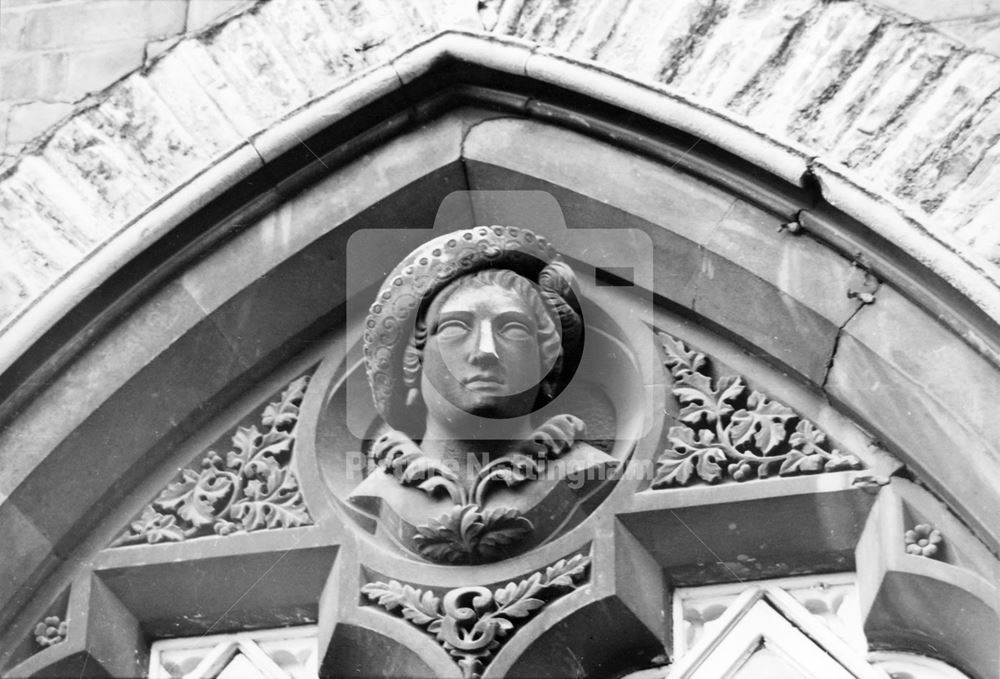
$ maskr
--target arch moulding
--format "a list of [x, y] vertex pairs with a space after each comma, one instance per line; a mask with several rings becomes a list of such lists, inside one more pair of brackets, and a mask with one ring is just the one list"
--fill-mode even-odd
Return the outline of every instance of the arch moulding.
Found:
[[[683, 551], [652, 528], [665, 508], [714, 530], [699, 506], [758, 507], [762, 517], [780, 517], [785, 496], [798, 498], [817, 523], [798, 537], [802, 572], [858, 569], [867, 634], [886, 648], [934, 654], [981, 678], [997, 675], [996, 645], [987, 642], [996, 627], [1000, 498], [1000, 425], [989, 414], [1000, 398], [1000, 293], [990, 264], [929, 230], [894, 197], [862, 185], [838, 162], [762, 134], [743, 121], [658, 87], [507, 37], [451, 30], [435, 35], [254, 134], [161, 195], [64, 274], [45, 295], [18, 311], [0, 339], [4, 373], [0, 537], [18, 547], [0, 591], [6, 668], [35, 671], [93, 661], [123, 676], [142, 665], [114, 665], [110, 638], [90, 627], [40, 654], [24, 654], [18, 630], [62, 601], [66, 610], [105, 612], [137, 637], [205, 632], [178, 612], [155, 616], [143, 600], [125, 597], [159, 578], [184, 578], [166, 565], [183, 559], [234, 560], [234, 544], [261, 561], [288, 549], [295, 555], [274, 578], [308, 575], [297, 599], [273, 603], [276, 611], [309, 609], [295, 620], [319, 623], [323, 642], [349, 644], [359, 630], [389, 638], [394, 632], [368, 610], [338, 629], [329, 614], [339, 606], [334, 591], [361, 576], [344, 566], [373, 548], [355, 541], [318, 481], [302, 479], [314, 525], [115, 552], [105, 548], [160, 488], [237, 422], [351, 336], [347, 302], [379, 282], [380, 269], [362, 281], [344, 279], [346, 238], [363, 229], [406, 225], [415, 239], [382, 256], [393, 262], [421, 239], [443, 198], [454, 191], [512, 189], [548, 192], [572, 228], [637, 228], [653, 241], [653, 322], [819, 425], [841, 446], [864, 457], [865, 470], [689, 489], [667, 504], [640, 482], [614, 490], [626, 509], [594, 534], [617, 536], [593, 545], [591, 569], [606, 567], [621, 581], [626, 542], [654, 593], [729, 577], [699, 570], [704, 554]], [[593, 587], [610, 620], [621, 606], [640, 635], [665, 636], [665, 623], [650, 606], [603, 579]], [[915, 519], [936, 524], [954, 541], [948, 560], [932, 562], [893, 550]], [[577, 592], [531, 622], [536, 639], [555, 632], [598, 604]], [[982, 624], [959, 638], [935, 638], [935, 624], [912, 622], [949, 602]], [[491, 673], [531, 671], [540, 651], [522, 639], [497, 654]], [[526, 575], [582, 548], [568, 535], [547, 545], [518, 568]], [[451, 672], [435, 645], [418, 635], [403, 641], [428, 671]], [[915, 582], [939, 595], [914, 604], [897, 593]], [[466, 208], [473, 223], [499, 215], [473, 199]], [[747, 578], [790, 574], [761, 554], [762, 569]], [[424, 585], [444, 587], [449, 575], [428, 566]], [[569, 238], [559, 247], [585, 265], [589, 255]], [[719, 557], [734, 565], [749, 539]], [[490, 583], [509, 578], [499, 566], [489, 566]], [[196, 603], [179, 596], [177, 610]]]

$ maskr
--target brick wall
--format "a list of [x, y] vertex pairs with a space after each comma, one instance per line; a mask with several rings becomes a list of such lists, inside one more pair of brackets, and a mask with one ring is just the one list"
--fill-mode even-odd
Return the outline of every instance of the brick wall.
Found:
[[201, 29], [250, 4], [252, 0], [1, 0], [0, 5], [0, 171], [25, 144], [71, 113], [79, 102], [136, 69], [180, 36]]

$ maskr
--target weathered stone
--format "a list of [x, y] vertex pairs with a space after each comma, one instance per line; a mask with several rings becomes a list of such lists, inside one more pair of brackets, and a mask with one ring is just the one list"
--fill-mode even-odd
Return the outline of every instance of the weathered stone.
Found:
[[193, 85], [210, 97], [219, 111], [226, 117], [242, 137], [248, 137], [260, 128], [260, 120], [252, 107], [252, 102], [244, 101], [227, 78], [225, 74], [215, 62], [208, 46], [200, 41], [182, 41], [170, 54], [170, 58], [178, 60], [182, 65], [178, 72], [188, 73]]
[[[0, 222], [0, 237], [15, 248], [18, 256], [7, 264], [10, 273], [18, 282], [18, 287], [33, 289], [43, 289], [57, 277], [65, 268], [67, 246], [60, 247], [57, 243], [54, 252], [48, 254], [45, 250], [46, 243], [43, 235], [41, 239], [24, 235], [19, 231], [26, 225], [39, 226], [39, 221], [32, 220], [15, 224], [12, 219], [9, 224], [6, 219]], [[0, 204], [11, 205], [11, 198], [4, 200], [0, 197]], [[64, 264], [60, 265], [59, 259], [63, 259]], [[40, 245], [37, 240], [43, 241]]]
[[[734, 203], [730, 197], [708, 185], [681, 173], [666, 168], [637, 154], [623, 153], [609, 145], [596, 144], [575, 133], [544, 126], [529, 120], [506, 119], [485, 122], [471, 130], [462, 148], [466, 158], [489, 165], [495, 165], [593, 197], [613, 205], [631, 205], [639, 217], [668, 224], [672, 233], [702, 244], [710, 238], [714, 224], [723, 218]], [[474, 182], [473, 188], [511, 185], [488, 179], [489, 167], [470, 169], [474, 176], [481, 175], [484, 179]], [[551, 153], [550, 148], [563, 148], [575, 160], [568, 164], [563, 156]]]
[[93, 129], [124, 157], [126, 166], [132, 170], [132, 176], [137, 188], [146, 185], [154, 195], [172, 188], [192, 174], [210, 155], [178, 125], [176, 119], [164, 102], [154, 94], [145, 80], [130, 78], [99, 106], [87, 112], [86, 120], [93, 125]]
[[0, 275], [0, 311], [5, 319], [12, 319], [32, 297], [31, 289], [38, 289], [13, 271], [5, 270]]
[[[888, 20], [883, 20], [873, 36], [873, 40], [861, 54], [861, 58], [836, 84], [832, 91], [825, 93], [820, 101], [813, 104], [795, 134], [803, 143], [827, 153], [853, 128], [857, 128], [861, 117], [878, 91], [873, 83], [882, 83], [913, 48], [909, 28]], [[869, 128], [868, 135], [875, 131]]]
[[652, 491], [641, 493], [631, 510], [618, 518], [669, 574], [672, 582], [678, 585], [699, 585], [722, 581], [747, 580], [774, 577], [776, 573], [845, 571], [853, 568], [854, 550], [874, 498], [860, 489], [851, 487], [852, 471], [830, 476], [828, 482], [820, 483], [820, 477], [757, 481], [757, 489], [748, 484], [733, 484], [721, 486], [699, 486], [670, 492]]
[[336, 27], [328, 24], [329, 17], [313, 3], [273, 2], [263, 6], [257, 14], [266, 33], [281, 38], [284, 51], [290, 53], [287, 58], [297, 71], [311, 74], [306, 83], [311, 94], [316, 95], [328, 91], [340, 79], [363, 66], [359, 59], [352, 59], [351, 50], [347, 49], [347, 45], [336, 43], [345, 37]]
[[[150, 70], [146, 78], [146, 82], [163, 103], [165, 110], [194, 142], [197, 147], [198, 155], [207, 158], [215, 157], [236, 145], [243, 139], [225, 111], [221, 109], [211, 96], [195, 79], [185, 60], [180, 57], [159, 60]], [[138, 122], [145, 124], [155, 123], [155, 119]]]
[[18, 556], [0, 560], [0, 603], [4, 608], [20, 606], [30, 597], [30, 588], [38, 585], [37, 573], [58, 563], [60, 559], [55, 553], [53, 546], [14, 502], [0, 493], [0, 538], [6, 546], [7, 554]]
[[916, 108], [928, 100], [935, 91], [936, 81], [954, 66], [951, 59], [955, 50], [955, 44], [936, 34], [928, 33], [924, 40], [918, 40], [916, 36], [908, 35], [909, 49], [898, 60], [892, 63], [879, 87], [871, 87], [872, 95], [864, 104], [851, 130], [838, 141], [831, 151], [832, 155], [848, 167], [865, 175], [868, 166], [881, 155], [887, 143], [907, 126], [908, 118]]
[[234, 13], [252, 5], [252, 0], [187, 0], [186, 17], [186, 32], [196, 31], [212, 24], [225, 15]]
[[[95, 404], [106, 401], [126, 385], [128, 379], [199, 321], [203, 313], [180, 286], [174, 286], [159, 293], [144, 313], [132, 315], [122, 333], [109, 336], [92, 348], [69, 370], [52, 383], [51, 388], [36, 399], [36, 405], [24, 413], [17, 427], [9, 427], [0, 434], [0, 447], [4, 452], [4, 464], [0, 472], [0, 493], [11, 493], [50, 450], [65, 439], [93, 413]], [[85, 392], [89, 398], [81, 397]]]
[[6, 134], [6, 144], [22, 145], [30, 141], [57, 122], [67, 116], [74, 108], [71, 103], [63, 103], [34, 102], [22, 104], [15, 104], [10, 108]]
[[852, 280], [858, 270], [848, 260], [831, 254], [829, 250], [808, 237], [800, 238], [777, 225], [775, 217], [741, 201], [735, 204], [715, 227], [706, 248], [731, 261], [739, 261], [741, 266], [816, 312], [835, 326], [841, 326], [859, 307], [859, 303], [848, 295]]
[[61, 95], [71, 101], [76, 101], [88, 94], [105, 88], [108, 84], [137, 69], [144, 63], [146, 39], [140, 39], [110, 46], [99, 46], [85, 51], [66, 54], [67, 74], [65, 84], [61, 90]]
[[[162, 352], [162, 360], [137, 376], [95, 410], [91, 408], [85, 421], [45, 455], [43, 460], [10, 496], [26, 514], [33, 517], [40, 532], [50, 537], [59, 550], [68, 550], [76, 543], [81, 530], [88, 531], [100, 521], [114, 495], [113, 488], [122, 475], [147, 475], [150, 464], [168, 451], [154, 447], [169, 432], [176, 438], [174, 445], [191, 433], [189, 427], [197, 422], [207, 403], [246, 369], [234, 355], [228, 343], [208, 322]], [[10, 450], [11, 454], [35, 458], [38, 443], [21, 440]], [[86, 464], [92, 483], [80, 483], [75, 464]], [[143, 423], [143, 427], [115, 427], [110, 422], [119, 418]], [[176, 387], [168, 390], [156, 387], [166, 380], [175, 380]], [[49, 418], [57, 416], [57, 411], [49, 411]], [[65, 429], [60, 422], [55, 428]]]
[[665, 78], [666, 82], [692, 96], [721, 106], [731, 102], [739, 113], [741, 99], [754, 100], [763, 96], [778, 97], [787, 95], [770, 87], [770, 79], [779, 73], [804, 28], [811, 20], [810, 14], [821, 9], [808, 0], [797, 0], [784, 3], [781, 12], [775, 13], [765, 4], [746, 2], [725, 3], [718, 6], [722, 15], [714, 23], [697, 51], [689, 51], [680, 56], [685, 63], [673, 78]]
[[[217, 544], [188, 543], [187, 555], [196, 554], [168, 560], [153, 550], [165, 548], [157, 546], [136, 547], [128, 550], [133, 555], [129, 566], [101, 568], [101, 579], [129, 610], [137, 612], [145, 630], [160, 637], [175, 636], [199, 636], [210, 632], [266, 626], [300, 625], [315, 622], [317, 618], [317, 602], [338, 552], [332, 533], [313, 532], [291, 536], [280, 532], [263, 535], [237, 552], [219, 550]], [[194, 582], [204, 583], [198, 575], [207, 567], [231, 574], [211, 587], [191, 586]], [[198, 615], [190, 615], [193, 610], [205, 611]]]
[[[906, 125], [886, 143], [880, 156], [862, 170], [870, 177], [882, 177], [887, 188], [898, 197], [917, 201], [926, 212], [934, 212], [935, 207], [949, 191], [948, 185], [941, 186], [933, 172], [926, 176], [925, 171], [941, 163], [948, 163], [956, 150], [973, 129], [978, 134], [988, 133], [984, 126], [970, 126], [983, 108], [991, 109], [996, 105], [997, 83], [991, 73], [998, 63], [997, 57], [980, 54], [971, 54], [961, 59], [952, 59], [947, 73], [935, 85], [931, 96], [906, 113]], [[996, 139], [983, 140], [995, 143]], [[918, 180], [925, 177], [924, 183]]]
[[161, 55], [178, 44], [182, 40], [181, 36], [174, 36], [160, 40], [156, 40], [146, 43], [144, 49], [144, 65], [156, 60]]
[[69, 56], [63, 52], [48, 52], [0, 59], [0, 99], [5, 101], [18, 100], [57, 100], [65, 97], [63, 92], [67, 82]]
[[[496, 651], [490, 670], [498, 677], [608, 671], [624, 649], [638, 648], [643, 662], [662, 652], [669, 585], [786, 575], [790, 572], [852, 569], [862, 521], [883, 480], [874, 470], [646, 493], [619, 482], [600, 512], [582, 518], [578, 528], [515, 561], [474, 570], [415, 564], [365, 535], [345, 548], [331, 573], [334, 549], [309, 551], [320, 539], [333, 539], [326, 525], [292, 529], [276, 540], [230, 543], [208, 537], [190, 550], [132, 547], [104, 552], [79, 544], [112, 511], [123, 517], [141, 503], [128, 490], [168, 479], [176, 462], [187, 465], [190, 441], [225, 427], [213, 416], [274, 365], [312, 362], [324, 347], [315, 340], [340, 325], [347, 238], [356, 229], [405, 224], [417, 227], [359, 260], [365, 277], [356, 290], [380, 277], [408, 236], [418, 238], [445, 194], [456, 188], [530, 188], [551, 192], [579, 230], [570, 251], [586, 262], [583, 231], [618, 227], [645, 228], [652, 240], [662, 321], [726, 347], [727, 360], [744, 362], [765, 383], [780, 383], [815, 410], [832, 410], [821, 391], [827, 363], [856, 358], [853, 314], [873, 287], [851, 287], [854, 268], [831, 248], [867, 235], [855, 222], [816, 231], [798, 208], [814, 197], [774, 182], [748, 164], [660, 137], [642, 137], [624, 124], [603, 137], [600, 116], [567, 106], [563, 119], [541, 104], [521, 110], [585, 130], [582, 135], [538, 121], [496, 120], [481, 112], [429, 126], [408, 117], [417, 133], [402, 135], [332, 171], [320, 157], [309, 168], [325, 179], [306, 187], [292, 176], [283, 188], [289, 204], [255, 225], [245, 216], [205, 218], [206, 236], [247, 223], [196, 261], [168, 259], [149, 267], [174, 278], [139, 290], [146, 296], [99, 335], [89, 352], [75, 357], [6, 432], [0, 473], [50, 541], [95, 568], [152, 636], [211, 632], [215, 623], [235, 628], [306, 622], [322, 609], [321, 653], [341, 674], [374, 667], [389, 676], [417, 668], [455, 673], [436, 638], [406, 633], [413, 624], [363, 603], [363, 583], [399, 581], [424, 592], [494, 593], [576, 553], [594, 560], [590, 583], [550, 603]], [[994, 368], [971, 351], [959, 354], [957, 375], [922, 367], [928, 345], [939, 356], [938, 337], [956, 339], [914, 304], [877, 291], [855, 320], [884, 304], [892, 311], [863, 338], [891, 369], [856, 370], [828, 385], [835, 396], [909, 371], [953, 394], [956, 380], [982, 380]], [[100, 125], [118, 114], [124, 95], [79, 118], [91, 125], [88, 152], [106, 140], [131, 163], [169, 164], [155, 143], [146, 149]], [[967, 451], [941, 456], [942, 437], [919, 438], [932, 427], [920, 421], [905, 441], [910, 473], [920, 474], [929, 455], [956, 469]], [[356, 436], [332, 437], [317, 434], [308, 474], [322, 499], [333, 455], [358, 449]], [[323, 132], [322, 116], [347, 110], [317, 105], [311, 118], [296, 118], [261, 156], [280, 159], [297, 131]], [[920, 386], [885, 403], [862, 400], [858, 420], [864, 425], [882, 416], [890, 418], [925, 394]], [[596, 390], [625, 369], [610, 360], [587, 368]], [[639, 375], [656, 398], [654, 413], [663, 413], [664, 377], [656, 370]], [[149, 91], [136, 87], [128, 106], [165, 116]], [[977, 405], [954, 429], [981, 428], [988, 439], [1000, 430], [974, 421], [990, 414]], [[194, 135], [171, 122], [162, 136], [193, 153]], [[324, 387], [312, 393], [313, 415], [341, 406]], [[343, 335], [330, 344], [330, 356], [357, 341], [351, 308]], [[255, 176], [242, 193], [271, 200], [272, 184]], [[167, 175], [136, 169], [135, 177], [162, 194]], [[637, 444], [632, 462], [651, 460], [659, 434]], [[640, 242], [611, 236], [606, 250], [627, 253]], [[487, 200], [471, 200], [463, 217], [489, 215]], [[908, 293], [923, 301], [941, 289], [914, 285]], [[639, 409], [609, 398], [617, 412], [633, 416]], [[326, 371], [330, 385], [349, 371], [337, 365]], [[136, 125], [140, 143], [149, 132], [124, 115], [121, 127]], [[92, 608], [89, 623], [100, 624], [105, 608]], [[949, 478], [961, 494], [962, 474], [953, 469]], [[622, 302], [611, 312], [625, 316], [635, 308]], [[613, 143], [631, 134], [632, 152]], [[613, 632], [591, 641], [596, 624]], [[177, 235], [169, 223], [149, 233]], [[625, 342], [605, 354], [628, 356]], [[974, 392], [996, 401], [992, 385]], [[847, 438], [868, 444], [860, 429]]]
[[928, 23], [942, 21], [959, 16], [989, 16], [1000, 11], [1000, 4], [995, 0], [973, 0], [958, 6], [945, 3], [940, 3], [933, 0], [876, 0], [875, 4], [909, 15]]
[[66, 193], [62, 204], [51, 201], [49, 191], [62, 189], [66, 185], [42, 162], [32, 158], [33, 162], [22, 164], [0, 190], [0, 201], [4, 206], [0, 219], [0, 228], [4, 231], [3, 240], [12, 244], [12, 257], [8, 258], [8, 282], [19, 298], [29, 289], [44, 289], [98, 240], [86, 219], [76, 222], [70, 217], [77, 206], [71, 191]]
[[252, 113], [255, 126], [259, 129], [269, 120], [275, 119], [306, 98], [308, 91], [297, 75], [275, 51], [267, 36], [258, 29], [256, 19], [243, 14], [227, 24], [206, 44], [207, 50], [234, 96]]
[[[861, 5], [853, 3], [829, 3], [804, 23], [800, 33], [787, 49], [783, 63], [770, 76], [739, 93], [732, 106], [737, 111], [758, 121], [768, 130], [778, 134], [787, 134], [809, 146], [814, 146], [808, 136], [822, 129], [815, 124], [817, 116], [830, 107], [829, 103], [878, 40], [884, 20], [879, 14]], [[846, 116], [846, 112], [838, 110], [839, 115]]]
[[378, 64], [416, 41], [433, 33], [437, 28], [434, 15], [425, 11], [424, 3], [413, 0], [394, 2], [387, 0], [376, 0], [366, 3], [353, 3], [341, 0], [335, 2], [318, 4], [318, 8], [326, 15], [329, 26], [335, 30], [331, 37], [356, 58], [366, 65]]
[[[640, 77], [652, 79], [674, 72], [684, 56], [685, 50], [697, 40], [700, 35], [692, 29], [702, 18], [708, 7], [686, 2], [661, 3], [656, 0], [636, 0], [627, 4], [606, 41], [591, 47], [592, 57], [601, 63], [622, 71], [634, 73]], [[648, 21], [649, 16], [658, 16], [658, 21]]]
[[516, 34], [541, 44], [585, 58], [592, 58], [609, 36], [618, 21], [618, 16], [625, 8], [625, 4], [619, 0], [589, 0], [578, 4], [559, 0], [540, 0], [524, 3], [517, 16]]
[[6, 52], [8, 50], [12, 52], [20, 46], [21, 39], [25, 26], [28, 13], [23, 11], [13, 11], [9, 4], [5, 3], [4, 7], [0, 9], [2, 13], [2, 21], [0, 21], [0, 43]]
[[[996, 224], [1000, 222], [1000, 204], [992, 202], [979, 210], [977, 214], [966, 222], [955, 233], [971, 244], [977, 253], [981, 254], [993, 264], [1000, 265], [1000, 233], [996, 228]], [[1000, 186], [1000, 173], [994, 173], [985, 189], [993, 189]], [[995, 154], [990, 154], [989, 162]]]
[[[945, 146], [927, 144], [921, 166], [903, 169], [901, 178], [912, 182], [909, 187], [903, 186], [919, 203], [922, 209], [945, 223], [960, 225], [971, 215], [978, 213], [992, 200], [993, 193], [984, 193], [983, 186], [996, 164], [992, 159], [997, 153], [997, 143], [1000, 139], [1000, 99], [993, 93], [980, 102], [967, 102], [961, 126], [950, 125], [949, 144]], [[942, 120], [950, 121], [950, 111], [945, 110], [938, 112]], [[964, 88], [958, 83], [955, 93], [960, 96]], [[973, 240], [958, 233], [960, 239], [969, 242]]]
[[[641, 2], [597, 1], [581, 5], [539, 0], [518, 7], [508, 2], [496, 7], [498, 32], [510, 31], [546, 46], [667, 84], [674, 91], [741, 114], [761, 130], [794, 139], [859, 170], [869, 183], [938, 216], [942, 233], [962, 227], [963, 238], [989, 257], [997, 256], [988, 218], [976, 220], [974, 214], [987, 213], [996, 193], [989, 158], [996, 143], [988, 76], [995, 64], [992, 57], [965, 54], [957, 44], [891, 14], [884, 16], [853, 3], [815, 4], [801, 0], [776, 8], [751, 3], [720, 6], [692, 1], [671, 3], [663, 20], [650, 23]], [[235, 142], [222, 118], [228, 118], [239, 135], [248, 136], [339, 81], [379, 62], [459, 15], [433, 3], [309, 3], [275, 0], [228, 22], [222, 29], [171, 48], [147, 78], [172, 115], [146, 107], [135, 114], [169, 130], [174, 116], [196, 145], [180, 144], [181, 168], [160, 150], [149, 156], [126, 133], [119, 142], [104, 124], [96, 139], [102, 159], [83, 162], [97, 193], [82, 185], [74, 190], [92, 198], [94, 212], [110, 231]], [[22, 61], [5, 61], [5, 87], [25, 88], [24, 96], [37, 96], [38, 88], [73, 99], [139, 64], [147, 36], [166, 30], [166, 3], [130, 4], [127, 35], [136, 35], [137, 42], [97, 47], [68, 63], [66, 53], [47, 53]], [[57, 156], [94, 145], [77, 131], [73, 143], [46, 151], [50, 163], [71, 180], [81, 163]], [[24, 24], [35, 40], [57, 40], [42, 17]], [[84, 68], [93, 80], [73, 75], [66, 81], [67, 68]], [[127, 179], [137, 190], [126, 192], [107, 186]], [[174, 147], [170, 136], [146, 138]], [[141, 91], [137, 80], [117, 87]], [[185, 93], [182, 84], [193, 80], [199, 84]], [[965, 74], [982, 77], [974, 88]], [[127, 114], [112, 124], [129, 126]], [[93, 66], [93, 60], [111, 60], [105, 67]], [[137, 171], [123, 167], [135, 163], [147, 168]], [[107, 175], [94, 181], [89, 174], [94, 171]]]
[[34, 49], [63, 48], [120, 41], [131, 38], [161, 37], [183, 32], [187, 0], [103, 0], [98, 2], [60, 4], [47, 7], [43, 6], [25, 10], [24, 24], [19, 41], [21, 47]]
[[[993, 414], [1000, 397], [1000, 381], [982, 378], [994, 369], [970, 347], [959, 342], [939, 324], [886, 285], [878, 290], [876, 304], [864, 307], [844, 328], [839, 340], [826, 387], [832, 398], [869, 426], [875, 434], [893, 442], [908, 454], [905, 459], [928, 484], [943, 494], [953, 506], [963, 507], [970, 517], [994, 516], [1000, 509], [995, 495], [988, 489], [1000, 473], [1000, 453], [995, 446], [1000, 437], [1000, 422]], [[962, 464], [939, 451], [961, 450]], [[979, 525], [976, 529], [995, 538], [996, 526]], [[947, 489], [962, 488], [961, 495]]]
[[1000, 55], [1000, 17], [984, 15], [974, 17], [964, 18], [944, 19], [933, 23], [935, 28], [959, 39], [971, 48], [978, 48], [995, 55]]
[[[894, 478], [880, 494], [858, 546], [858, 553], [869, 555], [858, 566], [860, 602], [865, 634], [870, 644], [881, 644], [920, 652], [941, 654], [973, 676], [992, 677], [1000, 668], [1000, 652], [996, 643], [996, 630], [1000, 628], [996, 583], [1000, 575], [999, 562], [959, 523], [951, 512], [922, 487], [901, 478]], [[945, 560], [928, 559], [900, 546], [907, 542], [908, 529], [918, 520], [942, 527]]]
[[69, 267], [79, 254], [81, 249], [78, 244], [59, 236], [50, 224], [42, 220], [18, 203], [24, 198], [11, 187], [4, 187], [9, 190], [0, 195], [0, 202], [5, 209], [4, 222], [5, 236], [15, 242], [19, 242], [24, 250], [31, 253], [30, 259], [37, 265], [47, 267], [50, 263], [55, 271], [62, 271]]
[[156, 190], [142, 174], [149, 171], [144, 165], [132, 166], [127, 155], [84, 118], [73, 118], [69, 124], [60, 128], [46, 146], [43, 155], [50, 165], [65, 176], [68, 180], [86, 200], [98, 219], [104, 221], [105, 228], [112, 233], [116, 224], [126, 222], [137, 214], [147, 205]]
[[996, 100], [992, 100], [982, 109], [986, 116], [959, 146], [954, 157], [940, 159], [944, 168], [953, 168], [956, 175], [964, 170], [964, 176], [941, 178], [943, 193], [930, 193], [934, 202], [940, 201], [940, 207], [933, 213], [943, 220], [955, 224], [956, 236], [967, 242], [975, 242], [984, 237], [988, 239], [995, 237], [996, 229], [992, 226], [990, 214], [994, 213], [1000, 182], [1000, 109]]
[[26, 206], [30, 206], [34, 213], [43, 217], [51, 228], [64, 232], [64, 237], [71, 242], [79, 242], [83, 252], [102, 241], [107, 235], [107, 224], [102, 223], [91, 207], [81, 195], [79, 189], [63, 174], [44, 160], [43, 156], [31, 156], [25, 158], [18, 164], [17, 171], [8, 181], [11, 187], [18, 191]]

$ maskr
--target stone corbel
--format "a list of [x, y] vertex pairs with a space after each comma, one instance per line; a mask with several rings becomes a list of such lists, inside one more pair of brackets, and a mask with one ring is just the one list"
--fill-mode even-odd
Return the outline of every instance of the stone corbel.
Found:
[[[322, 666], [321, 676], [352, 676], [361, 667], [366, 675], [391, 675], [403, 667], [407, 675], [462, 677], [568, 676], [582, 672], [624, 671], [645, 665], [664, 652], [663, 641], [667, 637], [666, 582], [660, 568], [641, 545], [611, 515], [593, 531], [594, 541], [573, 549], [565, 539], [547, 546], [512, 573], [509, 563], [470, 567], [421, 566], [415, 571], [413, 562], [361, 546], [355, 563], [343, 559], [338, 573], [333, 574], [320, 613]], [[563, 654], [552, 649], [575, 649]]]
[[66, 593], [58, 599], [64, 600], [66, 631], [66, 638], [24, 658], [24, 653], [37, 648], [33, 633], [26, 637], [21, 656], [22, 660], [8, 670], [5, 675], [11, 677], [124, 676], [145, 676], [147, 669], [146, 645], [143, 641], [143, 632], [139, 621], [95, 574], [85, 571], [78, 576], [69, 589], [67, 598]]
[[856, 551], [860, 602], [866, 635], [872, 648], [905, 651], [940, 658], [978, 679], [992, 679], [1000, 673], [1000, 601], [995, 583], [1000, 581], [997, 564], [983, 544], [942, 504], [917, 484], [894, 477], [888, 487], [883, 488], [867, 522]]

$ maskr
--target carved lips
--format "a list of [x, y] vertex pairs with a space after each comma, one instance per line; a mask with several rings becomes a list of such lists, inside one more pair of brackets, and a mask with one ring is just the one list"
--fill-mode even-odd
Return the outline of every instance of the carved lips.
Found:
[[476, 374], [463, 380], [462, 383], [467, 389], [485, 391], [499, 391], [506, 385], [506, 381], [502, 377], [492, 374]]

